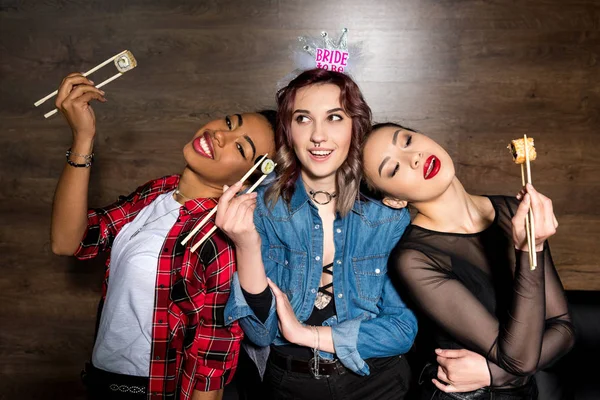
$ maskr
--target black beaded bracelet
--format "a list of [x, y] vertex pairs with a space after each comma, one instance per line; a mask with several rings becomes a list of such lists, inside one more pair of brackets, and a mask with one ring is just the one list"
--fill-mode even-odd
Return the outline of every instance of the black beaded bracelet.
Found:
[[[70, 166], [80, 168], [84, 168], [82, 167], [88, 168], [92, 165], [94, 156], [94, 152], [90, 155], [83, 155], [75, 153], [72, 152], [70, 147], [66, 152], [66, 158], [67, 162]], [[83, 158], [87, 161], [86, 162], [81, 164], [71, 161], [70, 158], [71, 154], [72, 155], [78, 156]]]

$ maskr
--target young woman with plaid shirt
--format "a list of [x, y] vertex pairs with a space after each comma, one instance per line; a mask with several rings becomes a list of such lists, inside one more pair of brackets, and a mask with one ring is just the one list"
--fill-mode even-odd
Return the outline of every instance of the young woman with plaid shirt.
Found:
[[[215, 207], [225, 185], [231, 185], [241, 178], [262, 154], [274, 154], [273, 112], [237, 114], [210, 122], [200, 129], [183, 149], [186, 166], [181, 174], [152, 180], [108, 207], [88, 210], [88, 191], [96, 127], [91, 101], [105, 101], [104, 92], [94, 87], [92, 82], [77, 72], [66, 77], [59, 88], [56, 105], [64, 114], [73, 132], [73, 143], [67, 154], [67, 161], [57, 186], [52, 213], [52, 250], [58, 255], [74, 255], [80, 259], [92, 258], [102, 252], [110, 252], [103, 293], [103, 305], [91, 362], [83, 375], [92, 398], [111, 399], [219, 399], [235, 371], [242, 332], [237, 324], [225, 325], [223, 313], [230, 291], [230, 281], [236, 266], [234, 249], [225, 235], [218, 230], [196, 253], [189, 248], [215, 225], [210, 220], [185, 247], [181, 243], [195, 225]], [[241, 195], [241, 200], [252, 201], [256, 195]]]

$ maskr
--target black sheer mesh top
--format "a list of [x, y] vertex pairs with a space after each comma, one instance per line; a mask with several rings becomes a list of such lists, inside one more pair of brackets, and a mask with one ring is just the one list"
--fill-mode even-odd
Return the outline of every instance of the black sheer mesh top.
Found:
[[391, 256], [390, 262], [397, 272], [413, 309], [419, 313], [419, 334], [416, 351], [426, 362], [435, 363], [434, 349], [467, 349], [487, 357], [493, 387], [521, 386], [538, 369], [544, 368], [569, 350], [575, 340], [563, 289], [553, 263], [547, 242], [543, 251], [537, 253], [538, 267], [532, 272], [529, 267], [528, 253], [515, 250], [512, 238], [511, 220], [518, 205], [516, 198], [492, 196], [490, 200], [495, 210], [495, 218], [492, 224], [482, 232], [473, 234], [458, 234], [437, 232], [413, 225], [409, 226]]

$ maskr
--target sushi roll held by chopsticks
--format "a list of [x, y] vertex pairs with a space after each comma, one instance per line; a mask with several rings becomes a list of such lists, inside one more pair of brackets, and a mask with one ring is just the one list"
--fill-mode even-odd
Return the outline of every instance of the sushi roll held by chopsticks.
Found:
[[[245, 182], [252, 173], [259, 167], [263, 175], [244, 193], [247, 194], [252, 193], [267, 177], [270, 174], [274, 171], [277, 164], [270, 159], [267, 158], [267, 154], [264, 154], [259, 160], [244, 176], [241, 180], [241, 182]], [[207, 221], [211, 217], [216, 213], [218, 206], [217, 206], [201, 221], [200, 221], [182, 242], [182, 246], [194, 237], [194, 236]], [[195, 252], [199, 247], [203, 243], [216, 231], [217, 227], [215, 224], [202, 238], [202, 239], [191, 247], [191, 252]]]
[[[525, 142], [526, 144], [525, 138], [518, 139], [512, 140], [508, 147], [513, 155], [513, 159], [516, 164], [522, 164], [526, 163]], [[527, 138], [527, 142], [528, 156], [530, 161], [536, 160], [537, 156], [536, 150], [534, 146], [534, 139], [530, 137], [531, 138]]]
[[[100, 64], [81, 75], [88, 76], [110, 63], [113, 62], [118, 72], [118, 73], [109, 78], [94, 87], [99, 89], [123, 75], [125, 73], [131, 70], [137, 66], [137, 61], [130, 50], [125, 50], [106, 60]], [[34, 103], [35, 107], [39, 106], [49, 99], [57, 95], [58, 93], [58, 89]], [[56, 108], [44, 115], [45, 118], [49, 118], [58, 112]]]

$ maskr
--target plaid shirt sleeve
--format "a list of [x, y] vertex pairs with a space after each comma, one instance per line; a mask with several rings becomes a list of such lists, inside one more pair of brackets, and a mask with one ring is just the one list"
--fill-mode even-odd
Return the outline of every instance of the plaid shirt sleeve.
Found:
[[81, 260], [94, 258], [100, 253], [110, 249], [117, 234], [124, 225], [133, 220], [142, 207], [134, 207], [143, 195], [151, 189], [152, 181], [146, 184], [141, 186], [128, 196], [120, 196], [117, 202], [103, 208], [96, 208], [88, 210], [88, 222], [86, 230], [78, 248], [74, 255]]
[[209, 259], [204, 264], [205, 293], [201, 310], [199, 327], [196, 337], [198, 348], [198, 354], [195, 389], [201, 391], [211, 391], [220, 389], [230, 382], [234, 375], [237, 364], [241, 341], [243, 337], [243, 333], [237, 322], [226, 326], [225, 322], [224, 311], [230, 292], [231, 279], [235, 270], [235, 253], [230, 243], [221, 232], [217, 232], [200, 251], [200, 256], [203, 260], [208, 255]]

